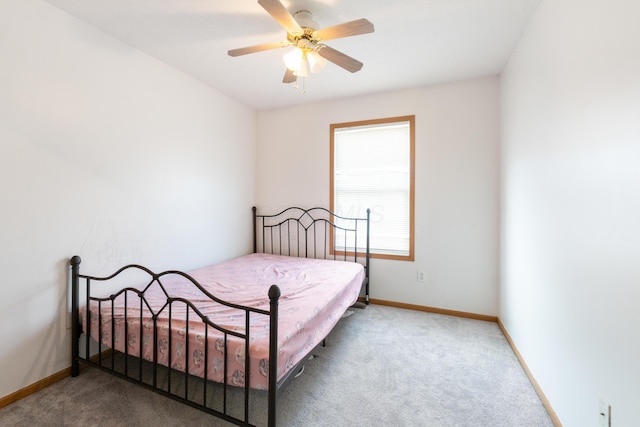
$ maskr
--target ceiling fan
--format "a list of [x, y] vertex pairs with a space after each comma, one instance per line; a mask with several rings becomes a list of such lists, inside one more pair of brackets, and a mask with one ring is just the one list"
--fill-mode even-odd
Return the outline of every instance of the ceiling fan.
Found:
[[258, 3], [287, 31], [287, 41], [267, 43], [229, 50], [228, 55], [234, 57], [262, 51], [292, 46], [296, 48], [284, 56], [286, 68], [283, 83], [291, 83], [296, 81], [298, 77], [306, 77], [310, 72], [318, 72], [329, 61], [353, 73], [362, 69], [363, 63], [347, 55], [324, 44], [323, 42], [340, 38], [370, 33], [374, 32], [374, 25], [366, 19], [360, 19], [321, 29], [313, 19], [312, 13], [303, 9], [291, 15], [279, 0], [258, 0]]

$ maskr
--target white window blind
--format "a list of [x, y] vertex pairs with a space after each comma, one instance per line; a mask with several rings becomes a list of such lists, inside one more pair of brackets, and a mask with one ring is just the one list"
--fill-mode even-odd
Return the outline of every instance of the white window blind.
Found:
[[[333, 208], [338, 215], [347, 216], [365, 216], [367, 208], [371, 208], [370, 253], [403, 256], [411, 256], [411, 184], [412, 168], [411, 149], [411, 120], [398, 121], [333, 128]], [[362, 247], [366, 230], [361, 230], [357, 246]], [[345, 246], [336, 238], [336, 249], [350, 249], [337, 246]]]

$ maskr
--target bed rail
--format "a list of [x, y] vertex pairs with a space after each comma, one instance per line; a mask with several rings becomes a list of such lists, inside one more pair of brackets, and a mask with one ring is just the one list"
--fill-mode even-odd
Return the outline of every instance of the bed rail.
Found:
[[[277, 362], [278, 306], [281, 293], [277, 285], [272, 285], [268, 292], [270, 307], [269, 311], [239, 305], [224, 301], [211, 294], [188, 274], [178, 271], [167, 271], [157, 274], [143, 266], [132, 264], [121, 268], [110, 276], [98, 277], [80, 273], [81, 258], [75, 255], [71, 260], [72, 310], [72, 376], [78, 376], [81, 362], [98, 368], [171, 398], [219, 417], [237, 425], [251, 426], [249, 417], [250, 413], [250, 335], [252, 314], [269, 316], [269, 356], [267, 401], [268, 405], [268, 426], [276, 426], [276, 410], [279, 385], [277, 379]], [[191, 301], [172, 296], [170, 290], [163, 283], [164, 279], [173, 276], [178, 276], [190, 282], [211, 300], [244, 313], [244, 331], [226, 329], [202, 313]], [[169, 331], [171, 331], [172, 310], [185, 310], [186, 316], [178, 321], [185, 321], [185, 366], [182, 370], [167, 369], [158, 362], [158, 316], [168, 310]], [[228, 344], [230, 339], [242, 340], [244, 344], [244, 355], [245, 365], [242, 404], [243, 408], [242, 415], [231, 414], [228, 393], [231, 378], [227, 376]], [[197, 389], [203, 391], [200, 396], [189, 395], [190, 391], [189, 381], [200, 381], [189, 374], [189, 346], [191, 341], [189, 330], [194, 324], [204, 329], [203, 357], [205, 380]], [[209, 330], [224, 334], [224, 381], [219, 385], [210, 385], [206, 375], [209, 370], [209, 339], [215, 339]], [[139, 287], [125, 287], [110, 295], [98, 297], [92, 294], [97, 282], [105, 283], [130, 270], [142, 271], [149, 276], [149, 281]], [[130, 345], [128, 341], [130, 323], [139, 329], [138, 355], [143, 355], [143, 323], [145, 328], [152, 324], [153, 359], [144, 363], [130, 360]], [[114, 325], [114, 300], [124, 297], [124, 336], [123, 351], [114, 351], [118, 347]], [[111, 306], [111, 333], [103, 334], [102, 328], [98, 326], [98, 339], [92, 343], [92, 316], [97, 316], [97, 326], [102, 324], [101, 316], [106, 305], [107, 312]], [[166, 302], [160, 307], [151, 306], [145, 294], [152, 286], [158, 286], [166, 296]], [[171, 361], [172, 333], [168, 332], [168, 366], [173, 368]], [[172, 386], [172, 379], [176, 372], [183, 377], [178, 379], [179, 387]], [[139, 309], [139, 317], [127, 315], [130, 307]], [[211, 400], [222, 403], [218, 407], [211, 407]], [[81, 321], [81, 306], [85, 309], [85, 319]], [[221, 393], [222, 397], [210, 398], [211, 393]], [[238, 387], [234, 387], [232, 391], [237, 394]]]
[[370, 221], [370, 209], [366, 209], [366, 217], [349, 217], [338, 215], [325, 208], [319, 207], [306, 209], [298, 207], [290, 207], [276, 214], [258, 214], [257, 208], [253, 206], [254, 246], [254, 253], [267, 253], [290, 256], [339, 260], [358, 262], [364, 264], [365, 276], [363, 283], [365, 304], [369, 305], [369, 273], [370, 251], [369, 241]]

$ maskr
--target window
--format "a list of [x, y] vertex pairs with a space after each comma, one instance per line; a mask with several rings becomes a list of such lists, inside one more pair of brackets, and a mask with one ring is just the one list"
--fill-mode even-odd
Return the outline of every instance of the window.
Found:
[[[414, 174], [415, 116], [400, 117], [348, 123], [334, 124], [330, 125], [330, 172], [331, 210], [341, 216], [366, 216], [366, 208], [371, 209], [370, 237], [370, 249], [372, 257], [406, 260], [414, 260], [413, 248]], [[347, 251], [351, 249], [335, 240], [335, 251]], [[365, 229], [358, 238], [358, 249], [363, 249], [364, 241]]]

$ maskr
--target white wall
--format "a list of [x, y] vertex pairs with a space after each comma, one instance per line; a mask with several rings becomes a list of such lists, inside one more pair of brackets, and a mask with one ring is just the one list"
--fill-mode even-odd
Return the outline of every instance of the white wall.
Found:
[[[280, 109], [258, 111], [257, 175], [256, 202], [261, 209], [274, 209], [292, 205], [307, 207], [329, 205], [329, 125], [335, 123], [407, 115], [416, 116], [415, 262], [380, 260], [371, 260], [371, 297], [379, 299], [497, 316], [498, 227], [498, 77], [480, 79], [450, 84]], [[416, 283], [416, 269], [425, 271], [427, 284]]]
[[640, 4], [637, 0], [556, 0], [543, 1], [501, 78], [502, 186], [502, 219], [500, 316], [565, 427], [594, 427], [598, 425], [598, 397], [602, 397], [612, 405], [613, 427], [637, 426], [640, 419], [640, 205]]
[[66, 329], [68, 257], [77, 254], [83, 257], [82, 271], [98, 274], [109, 274], [116, 265], [133, 262], [145, 264], [158, 271], [169, 267], [187, 269], [246, 252], [251, 249], [251, 209], [255, 193], [255, 111], [127, 46], [39, 0], [0, 1], [0, 343], [0, 398], [70, 365], [70, 330]]

